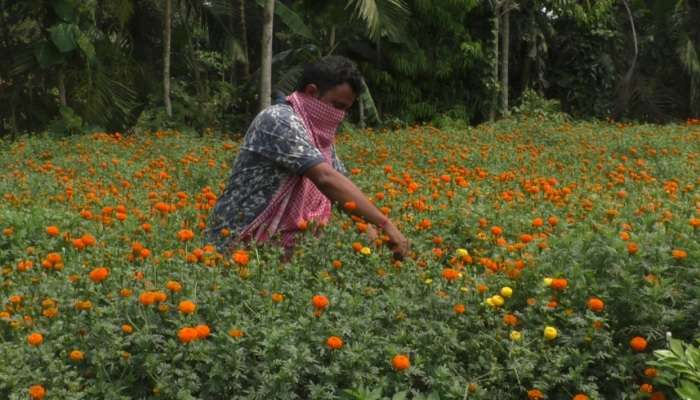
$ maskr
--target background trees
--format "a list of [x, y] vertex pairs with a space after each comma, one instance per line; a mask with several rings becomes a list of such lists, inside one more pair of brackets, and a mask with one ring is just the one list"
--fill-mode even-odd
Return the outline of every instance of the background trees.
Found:
[[[94, 129], [122, 130], [179, 126], [234, 132], [242, 129], [268, 97], [259, 95], [260, 82], [269, 77], [272, 90], [288, 91], [305, 61], [331, 53], [354, 58], [364, 73], [371, 96], [364, 97], [352, 116], [357, 121], [427, 121], [444, 114], [476, 123], [505, 114], [527, 88], [560, 102], [565, 110], [577, 116], [662, 121], [700, 116], [700, 24], [700, 0], [604, 0], [595, 2], [567, 0], [353, 0], [348, 2], [263, 0], [42, 0], [22, 1], [0, 0], [0, 102], [0, 135], [48, 129], [57, 133], [71, 133]], [[275, 4], [270, 73], [262, 65], [264, 3]]]

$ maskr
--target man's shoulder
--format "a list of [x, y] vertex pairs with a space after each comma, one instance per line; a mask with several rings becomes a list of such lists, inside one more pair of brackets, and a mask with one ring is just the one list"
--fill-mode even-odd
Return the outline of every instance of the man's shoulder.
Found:
[[258, 114], [255, 119], [257, 121], [266, 121], [290, 122], [296, 115], [291, 105], [284, 103], [272, 105], [267, 107]]

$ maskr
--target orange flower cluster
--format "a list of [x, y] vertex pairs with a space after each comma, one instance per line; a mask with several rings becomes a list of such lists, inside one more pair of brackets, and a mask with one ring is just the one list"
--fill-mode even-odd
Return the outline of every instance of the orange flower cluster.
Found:
[[197, 340], [201, 340], [207, 338], [211, 333], [209, 326], [204, 324], [201, 324], [194, 327], [185, 327], [181, 328], [178, 332], [178, 338], [181, 343], [189, 343]]

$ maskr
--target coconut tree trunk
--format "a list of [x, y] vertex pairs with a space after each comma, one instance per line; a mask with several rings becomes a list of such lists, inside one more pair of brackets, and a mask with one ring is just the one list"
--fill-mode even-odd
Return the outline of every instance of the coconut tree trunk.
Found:
[[62, 107], [66, 107], [67, 105], [67, 99], [65, 81], [65, 68], [66, 67], [62, 66], [59, 68], [58, 77], [58, 84], [60, 103]]
[[171, 44], [172, 0], [165, 0], [164, 26], [163, 31], [163, 79], [164, 99], [167, 116], [172, 118], [172, 108], [170, 96], [170, 66]]
[[263, 15], [263, 30], [261, 47], [261, 68], [260, 91], [259, 95], [260, 99], [259, 108], [261, 110], [269, 106], [271, 102], [271, 69], [272, 47], [273, 23], [274, 8], [275, 0], [266, 0]]
[[506, 4], [503, 15], [502, 38], [502, 52], [501, 75], [501, 108], [504, 115], [508, 115], [509, 111], [509, 61], [510, 29], [510, 13], [509, 4]]
[[245, 81], [249, 78], [250, 72], [249, 53], [247, 35], [246, 8], [246, 4], [245, 0], [240, 0], [239, 2], [240, 10], [239, 15], [239, 19], [241, 43], [244, 59], [242, 65], [242, 77]]
[[494, 1], [494, 16], [492, 20], [493, 25], [492, 32], [492, 45], [493, 49], [491, 78], [493, 86], [491, 105], [489, 113], [489, 121], [494, 122], [497, 113], [499, 92], [498, 90], [499, 82], [499, 47], [500, 25], [500, 7], [498, 1]]

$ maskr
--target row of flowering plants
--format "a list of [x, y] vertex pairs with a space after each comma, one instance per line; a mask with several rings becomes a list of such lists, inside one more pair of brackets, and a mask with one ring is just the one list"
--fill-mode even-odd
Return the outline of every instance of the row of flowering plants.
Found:
[[690, 340], [698, 332], [698, 262], [700, 258], [700, 129], [694, 125], [649, 126], [596, 123], [555, 124], [540, 119], [460, 129], [421, 126], [390, 132], [367, 130], [339, 136], [338, 150], [354, 180], [379, 208], [397, 222], [412, 244], [411, 256], [393, 262], [383, 236], [369, 240], [365, 221], [335, 211], [332, 223], [316, 232], [311, 221], [298, 221], [304, 231], [291, 262], [280, 263], [281, 250], [271, 246], [238, 249], [231, 254], [221, 254], [203, 238], [207, 218], [224, 186], [239, 140], [166, 131], [133, 136], [103, 133], [57, 141], [37, 136], [10, 143], [0, 158], [0, 399], [124, 399], [339, 398], [550, 399], [671, 399], [675, 395], [651, 364], [653, 351], [666, 348], [668, 337]]

